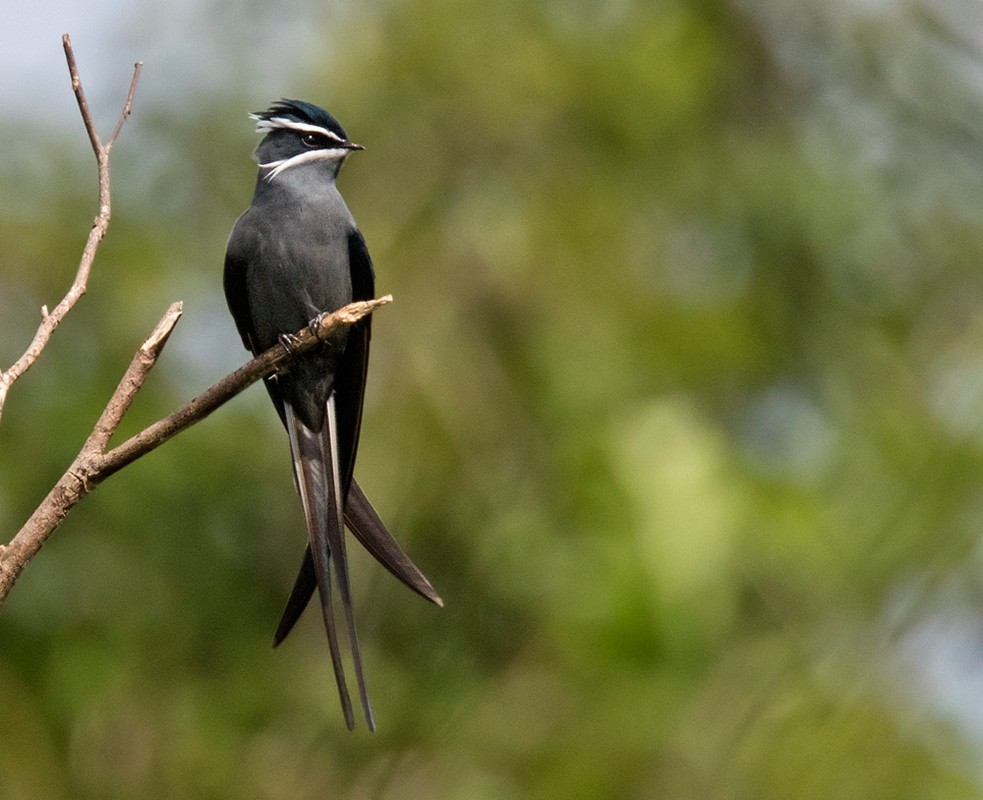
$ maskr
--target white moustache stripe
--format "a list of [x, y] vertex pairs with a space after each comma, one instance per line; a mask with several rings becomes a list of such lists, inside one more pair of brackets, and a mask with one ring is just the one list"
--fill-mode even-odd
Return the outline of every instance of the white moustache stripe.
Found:
[[266, 181], [271, 181], [283, 171], [295, 166], [320, 160], [331, 160], [343, 157], [350, 151], [344, 148], [333, 148], [331, 149], [320, 149], [303, 152], [290, 158], [259, 164], [260, 168], [272, 170], [265, 177]]

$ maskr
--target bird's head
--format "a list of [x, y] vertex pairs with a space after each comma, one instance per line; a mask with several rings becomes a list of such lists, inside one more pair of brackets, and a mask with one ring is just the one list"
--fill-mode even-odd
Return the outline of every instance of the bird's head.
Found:
[[286, 170], [305, 165], [327, 165], [331, 174], [336, 174], [344, 160], [354, 150], [362, 150], [362, 146], [351, 142], [337, 120], [325, 110], [313, 104], [297, 100], [283, 99], [272, 104], [268, 110], [249, 115], [256, 121], [256, 132], [265, 134], [254, 153], [264, 178], [270, 182]]

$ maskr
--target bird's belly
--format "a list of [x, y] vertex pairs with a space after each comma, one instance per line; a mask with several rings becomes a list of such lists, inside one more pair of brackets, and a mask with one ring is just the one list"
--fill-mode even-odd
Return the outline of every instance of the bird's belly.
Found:
[[257, 269], [250, 282], [250, 309], [259, 346], [264, 349], [275, 343], [281, 334], [296, 332], [321, 313], [334, 311], [350, 302], [352, 297], [351, 281], [347, 267], [299, 265], [281, 261], [270, 265], [265, 269]]

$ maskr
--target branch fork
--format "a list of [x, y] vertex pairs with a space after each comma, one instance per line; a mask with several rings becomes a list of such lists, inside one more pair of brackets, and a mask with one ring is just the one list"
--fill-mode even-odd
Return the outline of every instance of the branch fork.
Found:
[[86, 291], [88, 279], [98, 246], [108, 229], [111, 210], [109, 156], [125, 121], [132, 111], [132, 103], [143, 62], [136, 62], [123, 107], [112, 132], [105, 144], [100, 139], [83, 89], [69, 35], [64, 34], [62, 41], [74, 94], [98, 165], [98, 213], [88, 236], [73, 283], [61, 301], [50, 312], [45, 304], [41, 309], [41, 322], [27, 350], [7, 370], [0, 370], [0, 417], [3, 411], [10, 386], [36, 363], [54, 331]]

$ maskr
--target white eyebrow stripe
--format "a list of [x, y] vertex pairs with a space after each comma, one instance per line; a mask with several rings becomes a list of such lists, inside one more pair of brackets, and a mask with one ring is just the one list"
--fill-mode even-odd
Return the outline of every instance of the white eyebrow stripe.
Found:
[[347, 155], [349, 150], [342, 148], [332, 148], [314, 150], [303, 152], [290, 158], [259, 164], [260, 168], [272, 170], [264, 176], [266, 181], [271, 181], [278, 175], [285, 170], [298, 165], [319, 160], [331, 160]]
[[255, 114], [251, 114], [250, 118], [257, 120], [256, 133], [267, 133], [276, 129], [287, 129], [323, 135], [335, 141], [344, 142], [342, 138], [327, 128], [282, 117], [263, 118]]

